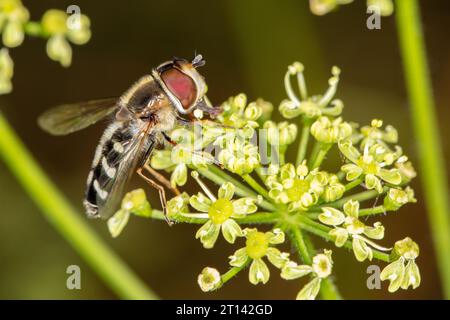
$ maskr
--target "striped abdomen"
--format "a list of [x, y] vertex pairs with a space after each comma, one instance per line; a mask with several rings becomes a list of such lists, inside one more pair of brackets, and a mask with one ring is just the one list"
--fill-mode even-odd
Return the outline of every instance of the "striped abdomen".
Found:
[[97, 147], [91, 169], [87, 181], [87, 187], [85, 195], [84, 205], [88, 216], [93, 217], [99, 216], [99, 212], [109, 199], [110, 194], [118, 179], [120, 165], [124, 158], [127, 146], [132, 142], [133, 135], [129, 127], [126, 122], [114, 122], [105, 130]]

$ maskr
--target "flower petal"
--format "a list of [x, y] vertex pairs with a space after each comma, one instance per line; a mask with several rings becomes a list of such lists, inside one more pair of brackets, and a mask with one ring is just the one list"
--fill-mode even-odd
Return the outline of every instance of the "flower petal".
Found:
[[351, 141], [349, 140], [343, 140], [339, 141], [338, 146], [342, 154], [351, 161], [355, 163], [359, 158], [362, 154], [353, 146]]
[[170, 181], [173, 188], [174, 187], [179, 186], [183, 186], [187, 181], [187, 168], [185, 164], [181, 163], [176, 166], [174, 171], [172, 172]]
[[169, 150], [155, 150], [150, 162], [151, 166], [152, 167], [157, 170], [164, 170], [174, 166], [174, 164], [171, 160], [171, 151]]
[[369, 189], [373, 189], [377, 190], [378, 193], [382, 193], [383, 189], [383, 188], [380, 181], [375, 175], [371, 174], [367, 174], [365, 177], [365, 183], [367, 188]]
[[204, 212], [208, 212], [209, 209], [212, 204], [212, 201], [202, 193], [200, 192], [196, 195], [194, 195], [190, 197], [189, 202], [192, 207], [199, 211]]
[[240, 216], [256, 212], [257, 210], [257, 206], [255, 203], [257, 200], [253, 198], [247, 197], [243, 198], [242, 198], [232, 201], [234, 211], [234, 215], [239, 216]]
[[201, 243], [202, 243], [204, 248], [209, 249], [213, 247], [218, 237], [220, 230], [220, 226], [214, 224], [209, 220], [197, 231], [196, 235], [196, 239], [200, 239]]
[[311, 266], [307, 265], [296, 265], [298, 264], [292, 261], [290, 261], [286, 263], [282, 269], [281, 274], [280, 273], [281, 278], [288, 280], [296, 279], [304, 276], [313, 272], [313, 268]]
[[359, 209], [360, 205], [358, 201], [350, 200], [346, 202], [343, 207], [344, 211], [347, 215], [348, 216], [355, 218], [358, 218], [359, 214]]
[[228, 182], [224, 183], [219, 189], [218, 193], [218, 197], [219, 199], [223, 198], [224, 199], [231, 200], [233, 196], [235, 191], [235, 187], [232, 183]]
[[345, 221], [345, 216], [340, 210], [330, 207], [326, 207], [322, 208], [322, 212], [323, 211], [318, 217], [320, 221], [321, 222], [325, 224], [333, 226], [340, 225]]
[[296, 298], [298, 300], [314, 300], [316, 297], [320, 289], [321, 283], [321, 278], [315, 277], [301, 289]]
[[268, 259], [274, 266], [278, 268], [282, 268], [285, 264], [285, 263], [289, 261], [289, 254], [287, 253], [281, 252], [277, 249], [270, 246], [267, 250], [266, 255]]
[[358, 166], [354, 164], [346, 164], [341, 167], [341, 170], [346, 173], [346, 179], [349, 181], [355, 180], [356, 179], [362, 174], [363, 170]]
[[380, 275], [380, 279], [383, 281], [387, 280], [391, 281], [389, 286], [388, 291], [392, 293], [398, 290], [402, 284], [405, 276], [405, 271], [404, 260], [405, 259], [401, 258], [386, 266], [382, 271]]
[[262, 259], [258, 258], [259, 259], [254, 259], [250, 267], [249, 274], [249, 279], [250, 283], [256, 285], [261, 282], [264, 284], [269, 280], [270, 274], [268, 267]]
[[348, 231], [344, 228], [335, 228], [331, 230], [330, 229], [329, 233], [331, 236], [335, 238], [335, 244], [337, 247], [341, 247], [344, 245], [348, 238]]
[[239, 249], [231, 256], [229, 256], [230, 261], [229, 262], [230, 265], [234, 267], [240, 267], [244, 265], [248, 259], [249, 258], [246, 251], [246, 247]]
[[370, 238], [373, 239], [379, 240], [384, 238], [384, 226], [379, 222], [375, 222], [373, 226], [374, 227], [367, 227], [367, 225], [364, 229], [364, 234]]
[[112, 217], [108, 219], [107, 224], [109, 231], [114, 238], [118, 236], [122, 231], [126, 225], [129, 219], [130, 214], [129, 211], [120, 209]]
[[420, 285], [421, 279], [420, 272], [418, 267], [414, 260], [409, 260], [405, 269], [405, 274], [401, 287], [406, 290], [411, 285], [413, 289], [415, 289]]
[[234, 243], [237, 236], [238, 237], [244, 236], [241, 229], [238, 223], [237, 223], [232, 219], [228, 219], [221, 225], [222, 233], [226, 241], [230, 243]]
[[276, 228], [271, 231], [273, 232], [268, 232], [265, 234], [269, 237], [268, 238], [270, 244], [280, 244], [284, 242], [285, 240], [285, 236], [284, 232], [280, 229], [278, 228]]
[[385, 169], [381, 169], [378, 175], [381, 179], [387, 182], [395, 185], [399, 185], [400, 184], [402, 180], [401, 175], [398, 169], [393, 169], [389, 170]]
[[365, 259], [372, 260], [372, 256], [373, 254], [372, 250], [363, 240], [354, 238], [352, 242], [352, 245], [355, 257], [360, 262], [364, 261]]

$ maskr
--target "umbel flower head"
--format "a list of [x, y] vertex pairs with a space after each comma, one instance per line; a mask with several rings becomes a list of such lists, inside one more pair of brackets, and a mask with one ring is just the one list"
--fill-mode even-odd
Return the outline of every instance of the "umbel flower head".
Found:
[[[285, 87], [289, 100], [285, 100], [280, 104], [279, 109], [280, 113], [287, 119], [291, 119], [301, 115], [308, 119], [314, 119], [320, 116], [339, 116], [343, 109], [343, 105], [342, 101], [337, 99], [333, 100], [339, 81], [340, 68], [334, 67], [332, 69], [332, 76], [329, 80], [329, 88], [323, 95], [307, 96], [307, 91], [303, 72], [304, 68], [302, 64], [298, 62], [296, 62], [289, 66], [285, 78]], [[295, 93], [290, 80], [291, 76], [296, 76], [299, 89], [300, 87], [300, 97]]]
[[250, 261], [251, 261], [249, 272], [249, 281], [255, 285], [259, 283], [265, 284], [269, 280], [270, 272], [266, 264], [261, 258], [266, 257], [276, 268], [282, 268], [288, 260], [289, 254], [280, 252], [278, 249], [273, 247], [272, 245], [280, 244], [284, 242], [285, 236], [283, 232], [279, 229], [275, 229], [269, 232], [261, 232], [256, 229], [245, 229], [242, 233], [246, 240], [246, 246], [236, 251], [233, 255], [229, 257], [231, 266], [236, 267], [241, 267]]
[[396, 154], [391, 152], [386, 148], [381, 145], [375, 144], [369, 147], [368, 143], [365, 145], [363, 154], [356, 148], [355, 148], [350, 140], [343, 140], [338, 143], [341, 153], [351, 162], [341, 167], [342, 171], [346, 173], [346, 177], [348, 181], [352, 181], [363, 176], [365, 184], [368, 189], [374, 189], [381, 193], [383, 192], [382, 181], [383, 181], [393, 185], [399, 185], [402, 181], [401, 174], [397, 168], [386, 169], [385, 167], [393, 163], [393, 161], [399, 156]]
[[241, 198], [233, 200], [235, 189], [234, 185], [230, 183], [225, 183], [219, 188], [218, 197], [214, 196], [204, 183], [200, 179], [197, 172], [193, 170], [192, 175], [197, 181], [205, 193], [200, 192], [196, 195], [191, 196], [189, 200], [190, 205], [201, 213], [184, 214], [185, 217], [191, 217], [202, 218], [206, 221], [196, 234], [196, 238], [199, 238], [205, 248], [212, 248], [217, 240], [221, 230], [225, 240], [230, 243], [234, 243], [237, 237], [243, 234], [239, 224], [234, 220], [242, 218], [249, 214], [254, 213], [257, 209], [256, 203], [258, 199], [248, 198]]
[[401, 288], [405, 290], [411, 286], [414, 290], [420, 285], [421, 279], [420, 272], [415, 260], [419, 255], [419, 246], [410, 238], [409, 237], [396, 242], [394, 248], [392, 255], [393, 259], [398, 258], [393, 262], [385, 267], [380, 275], [381, 280], [389, 280], [390, 284], [388, 288], [389, 292], [394, 292]]
[[331, 207], [324, 207], [322, 212], [319, 216], [319, 220], [326, 225], [334, 226], [335, 227], [328, 232], [335, 240], [336, 246], [341, 247], [345, 244], [350, 236], [352, 239], [352, 245], [355, 256], [358, 261], [364, 261], [365, 259], [372, 260], [373, 256], [373, 252], [369, 245], [375, 246], [378, 249], [385, 249], [376, 245], [365, 237], [378, 240], [383, 239], [384, 235], [384, 228], [380, 222], [376, 222], [372, 227], [367, 226], [359, 220], [359, 207], [360, 205], [358, 201], [350, 200], [343, 205], [344, 212]]
[[[171, 179], [163, 184], [178, 187], [189, 186], [185, 191], [167, 201], [167, 218], [174, 222], [199, 224], [195, 236], [206, 249], [213, 249], [221, 233], [227, 245], [233, 245], [245, 240], [245, 245], [229, 256], [229, 270], [222, 274], [215, 268], [205, 267], [197, 277], [199, 288], [205, 292], [216, 291], [248, 267], [248, 281], [254, 285], [267, 283], [270, 279], [269, 262], [278, 269], [283, 279], [297, 279], [308, 275], [308, 281], [297, 294], [297, 299], [315, 299], [322, 290], [330, 290], [330, 278], [334, 264], [331, 250], [317, 250], [310, 235], [333, 241], [337, 248], [344, 247], [352, 251], [358, 261], [372, 260], [376, 259], [390, 263], [383, 271], [382, 279], [390, 281], [389, 291], [417, 286], [420, 282], [419, 270], [415, 262], [418, 252], [418, 246], [408, 238], [395, 244], [393, 249], [379, 245], [376, 241], [384, 239], [385, 229], [380, 221], [368, 222], [372, 215], [396, 211], [408, 203], [415, 202], [414, 192], [408, 184], [417, 174], [398, 143], [399, 137], [396, 129], [375, 118], [367, 127], [348, 122], [342, 117], [343, 102], [334, 98], [339, 80], [340, 70], [334, 66], [328, 88], [324, 94], [312, 96], [308, 95], [301, 63], [295, 63], [289, 67], [285, 77], [285, 86], [288, 98], [280, 104], [280, 111], [286, 120], [275, 122], [267, 118], [272, 109], [271, 104], [260, 99], [247, 104], [247, 97], [243, 94], [231, 97], [220, 106], [222, 113], [214, 114], [215, 119], [203, 119], [203, 114], [197, 110], [194, 128], [177, 128], [168, 133], [177, 144], [169, 149], [155, 151], [149, 163], [153, 169], [166, 171], [157, 176], [161, 183], [167, 174]], [[127, 196], [121, 208], [109, 223], [113, 235], [120, 233], [131, 213], [163, 220], [163, 211], [148, 209], [138, 193]], [[285, 233], [289, 236], [291, 247], [298, 251], [301, 263], [290, 260], [290, 255], [275, 246], [285, 242]], [[324, 162], [332, 149], [341, 156], [333, 165], [331, 157]], [[200, 186], [201, 192], [191, 190], [190, 177]], [[291, 81], [294, 76], [297, 80], [298, 94], [294, 92]], [[206, 151], [214, 147], [216, 158], [208, 157]], [[217, 192], [212, 192], [209, 185], [213, 183], [218, 186]], [[298, 142], [297, 152], [289, 151]], [[295, 162], [290, 159], [293, 154], [298, 154]], [[265, 150], [272, 161], [266, 162]], [[249, 228], [248, 223], [262, 226]], [[376, 198], [384, 199], [378, 205]]]
[[28, 21], [29, 17], [29, 13], [20, 0], [0, 0], [0, 33], [2, 33], [2, 40], [4, 45], [11, 48], [21, 45], [24, 39], [24, 24]]
[[265, 183], [269, 189], [269, 196], [279, 203], [289, 204], [289, 210], [292, 211], [299, 209], [304, 210], [316, 204], [320, 198], [334, 201], [342, 196], [345, 189], [343, 185], [339, 183], [338, 179], [335, 175], [320, 171], [316, 169], [309, 171], [305, 161], [295, 168], [290, 162], [280, 168], [273, 164], [269, 169], [269, 173], [265, 181]]
[[90, 24], [90, 20], [86, 15], [80, 14], [74, 15], [69, 17], [64, 11], [54, 9], [50, 9], [44, 14], [41, 21], [43, 33], [47, 35], [49, 38], [47, 42], [47, 54], [51, 59], [59, 62], [64, 67], [70, 66], [72, 59], [72, 50], [69, 41], [77, 45], [81, 45], [87, 43], [91, 37]]

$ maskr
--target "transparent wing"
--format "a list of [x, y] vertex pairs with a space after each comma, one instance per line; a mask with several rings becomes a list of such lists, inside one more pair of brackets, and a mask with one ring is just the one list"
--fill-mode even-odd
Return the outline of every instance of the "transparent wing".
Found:
[[125, 192], [125, 188], [133, 174], [139, 166], [143, 164], [154, 148], [155, 142], [153, 136], [149, 135], [144, 131], [140, 137], [129, 141], [124, 144], [124, 151], [122, 155], [114, 160], [110, 165], [117, 168], [117, 170], [114, 178], [110, 179], [99, 179], [104, 181], [104, 183], [100, 185], [100, 188], [108, 192], [107, 198], [98, 201], [98, 213], [101, 218], [106, 219], [113, 215], [118, 209]]
[[85, 128], [97, 122], [110, 114], [117, 109], [117, 98], [108, 98], [106, 99], [94, 100], [80, 103], [60, 105], [43, 113], [38, 119], [39, 126], [44, 130], [54, 135], [65, 135]]

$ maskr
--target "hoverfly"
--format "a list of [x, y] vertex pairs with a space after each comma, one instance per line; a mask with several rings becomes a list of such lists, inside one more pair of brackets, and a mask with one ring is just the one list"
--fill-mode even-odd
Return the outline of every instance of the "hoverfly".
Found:
[[114, 115], [113, 121], [105, 130], [97, 147], [87, 181], [87, 186], [83, 203], [88, 217], [109, 218], [116, 210], [122, 198], [126, 184], [131, 177], [131, 173], [135, 171], [151, 185], [158, 190], [163, 210], [166, 215], [166, 201], [164, 187], [144, 174], [143, 169], [153, 174], [156, 179], [174, 192], [179, 193], [164, 177], [153, 170], [146, 163], [154, 148], [163, 144], [164, 140], [174, 144], [166, 133], [171, 130], [178, 124], [187, 124], [192, 121], [182, 117], [182, 115], [189, 116], [197, 108], [213, 116], [220, 109], [212, 107], [205, 94], [207, 89], [205, 81], [195, 68], [205, 65], [202, 55], [196, 55], [192, 61], [178, 58], [163, 63], [141, 78], [119, 98], [96, 100], [83, 103], [61, 105], [42, 114], [38, 120], [39, 127], [54, 135], [65, 135], [87, 127], [110, 115]]

